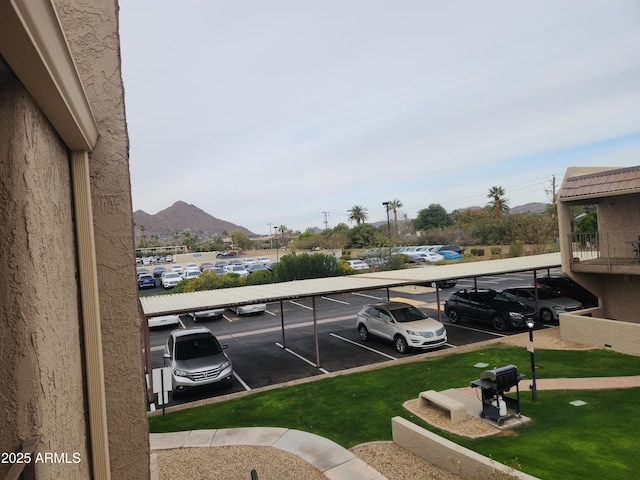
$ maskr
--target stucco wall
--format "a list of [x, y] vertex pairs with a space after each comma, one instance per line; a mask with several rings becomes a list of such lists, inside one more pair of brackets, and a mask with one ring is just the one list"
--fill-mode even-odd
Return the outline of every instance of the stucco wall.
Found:
[[630, 355], [640, 356], [640, 324], [623, 321], [615, 321], [608, 318], [601, 318], [601, 309], [592, 309], [590, 317], [566, 313], [560, 314], [560, 328], [561, 338], [573, 342], [596, 347], [610, 349]]
[[[80, 453], [81, 462], [77, 464], [39, 464], [38, 479], [89, 479], [90, 461], [87, 449], [78, 296], [73, 223], [72, 200], [69, 176], [68, 152], [21, 84], [7, 68], [0, 66], [0, 197], [4, 201], [0, 213], [0, 381], [0, 452], [17, 451], [23, 440], [36, 435], [42, 436], [38, 452]], [[0, 477], [4, 478], [8, 465], [0, 463]]]
[[100, 137], [90, 156], [91, 181], [103, 341], [105, 385], [107, 398], [107, 418], [112, 479], [137, 480], [149, 477], [149, 443], [140, 340], [140, 321], [135, 278], [135, 264], [128, 150], [128, 138], [126, 126], [123, 85], [121, 76], [117, 12], [117, 3], [113, 0], [93, 0], [82, 2], [75, 0], [56, 0], [55, 4], [100, 131]]

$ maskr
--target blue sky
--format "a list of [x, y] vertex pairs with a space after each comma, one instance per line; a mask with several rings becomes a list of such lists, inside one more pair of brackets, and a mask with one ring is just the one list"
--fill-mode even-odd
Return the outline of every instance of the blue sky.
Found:
[[631, 166], [640, 164], [640, 2], [636, 0], [489, 1], [371, 0], [232, 0], [141, 1], [120, 0], [120, 33], [130, 150], [133, 208], [153, 214], [180, 200], [258, 233], [268, 233], [268, 223], [300, 229], [323, 225], [327, 211], [329, 227], [346, 221], [346, 211], [356, 204], [366, 207], [371, 222], [387, 219], [382, 202], [399, 198], [404, 204], [403, 212], [410, 218], [434, 202], [449, 210], [486, 204], [489, 187], [502, 186], [511, 207], [531, 202], [549, 202], [553, 177], [559, 186], [568, 166]]

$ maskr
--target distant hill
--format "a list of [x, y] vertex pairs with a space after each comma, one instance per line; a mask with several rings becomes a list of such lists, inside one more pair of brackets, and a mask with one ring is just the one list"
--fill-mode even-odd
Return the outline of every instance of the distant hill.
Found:
[[542, 214], [546, 213], [547, 209], [547, 204], [539, 202], [534, 202], [523, 205], [511, 208], [510, 211], [511, 214], [515, 214], [527, 212]]
[[140, 242], [141, 234], [140, 227], [144, 226], [144, 234], [149, 238], [156, 236], [161, 244], [171, 244], [174, 240], [176, 234], [180, 234], [185, 231], [189, 231], [192, 235], [196, 235], [202, 240], [219, 235], [224, 231], [229, 232], [239, 229], [249, 236], [255, 236], [252, 232], [245, 228], [230, 222], [216, 218], [195, 206], [178, 200], [171, 206], [153, 216], [141, 210], [134, 211], [133, 215], [136, 244]]

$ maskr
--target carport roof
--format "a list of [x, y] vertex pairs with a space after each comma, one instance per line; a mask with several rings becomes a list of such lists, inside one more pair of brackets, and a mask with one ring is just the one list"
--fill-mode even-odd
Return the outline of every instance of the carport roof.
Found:
[[302, 280], [272, 284], [250, 286], [186, 293], [140, 297], [140, 302], [144, 317], [151, 317], [159, 315], [181, 313], [255, 303], [267, 303], [276, 301], [394, 287], [451, 279], [465, 278], [559, 267], [561, 263], [560, 253], [539, 255], [429, 267], [377, 272], [346, 276]]

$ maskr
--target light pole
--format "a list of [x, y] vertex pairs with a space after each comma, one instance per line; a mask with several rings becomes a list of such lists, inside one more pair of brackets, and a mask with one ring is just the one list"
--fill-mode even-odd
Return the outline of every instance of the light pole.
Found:
[[536, 381], [535, 362], [534, 352], [533, 335], [533, 330], [535, 326], [535, 320], [528, 320], [526, 323], [529, 330], [529, 342], [527, 348], [530, 353], [531, 360], [532, 382], [530, 385], [530, 388], [532, 392], [532, 402], [537, 403], [537, 392]]
[[388, 237], [391, 238], [390, 231], [390, 227], [389, 208], [390, 202], [388, 201], [384, 202], [382, 202], [382, 205], [386, 207], [387, 222], [388, 230]]
[[274, 230], [275, 234], [274, 235], [275, 239], [276, 257], [276, 261], [279, 262], [278, 245], [278, 237], [277, 239], [278, 226], [274, 226]]

